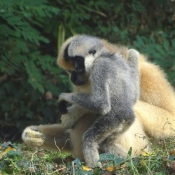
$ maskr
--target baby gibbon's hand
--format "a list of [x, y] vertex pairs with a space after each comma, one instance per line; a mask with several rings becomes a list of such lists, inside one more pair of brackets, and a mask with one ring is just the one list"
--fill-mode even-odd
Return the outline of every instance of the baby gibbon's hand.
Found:
[[26, 128], [25, 129], [22, 134], [22, 138], [23, 140], [27, 145], [28, 146], [34, 148], [39, 147], [43, 145], [45, 140], [45, 135], [40, 132], [39, 131], [38, 126], [30, 126]]

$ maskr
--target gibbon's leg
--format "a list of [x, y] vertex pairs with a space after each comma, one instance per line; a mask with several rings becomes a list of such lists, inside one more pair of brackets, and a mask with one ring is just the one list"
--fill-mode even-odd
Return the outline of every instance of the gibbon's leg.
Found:
[[84, 156], [82, 150], [82, 141], [83, 135], [97, 119], [99, 116], [96, 114], [90, 113], [88, 114], [87, 114], [81, 117], [80, 120], [79, 120], [71, 131], [70, 134], [71, 143], [72, 147], [72, 153], [73, 157], [78, 157], [76, 158], [84, 159]]
[[141, 122], [143, 126], [146, 133], [152, 137], [156, 139], [162, 138], [166, 138], [170, 137], [175, 136], [175, 114], [173, 115], [169, 112], [166, 110], [150, 104], [142, 101], [138, 101], [134, 107], [134, 110]]
[[53, 124], [51, 125], [46, 125], [30, 126], [26, 128], [25, 129], [22, 134], [22, 138], [25, 143], [30, 147], [37, 148], [35, 147], [40, 147], [45, 148], [59, 150], [59, 149], [65, 151], [72, 151], [72, 149], [70, 139], [70, 130], [65, 130], [62, 125], [58, 124]]
[[113, 134], [100, 145], [103, 148], [104, 152], [109, 153], [116, 155], [118, 155], [123, 158], [126, 157], [128, 152], [131, 147], [132, 149], [132, 157], [138, 156], [139, 155], [144, 152], [146, 152], [150, 150], [149, 145], [149, 143], [146, 135], [144, 131], [141, 123], [139, 119], [136, 116], [135, 120], [131, 126], [122, 134], [117, 137]]
[[175, 136], [175, 131], [174, 133], [175, 127], [175, 93], [173, 88], [167, 80], [165, 75], [163, 71], [157, 66], [152, 63], [145, 61], [145, 59], [143, 55], [141, 55], [140, 58], [140, 101], [135, 105], [134, 109], [140, 120], [143, 125], [145, 132], [149, 134], [154, 138], [166, 138], [171, 136]]
[[[111, 115], [113, 114], [108, 114], [104, 116], [99, 117], [88, 130], [84, 133], [83, 138], [83, 151], [86, 164], [91, 167], [101, 166], [98, 161], [99, 159], [99, 155], [98, 150], [100, 143], [101, 143], [107, 138], [113, 134], [115, 134], [115, 136], [116, 138], [123, 134], [131, 125], [133, 122], [135, 117], [134, 113], [131, 109], [127, 108], [127, 111], [122, 111], [118, 112], [117, 116]], [[115, 148], [119, 149], [119, 145]], [[121, 153], [123, 150], [122, 148]]]
[[[126, 154], [130, 148], [131, 146], [132, 148], [132, 156], [137, 156], [141, 154], [142, 152], [147, 151], [149, 150], [148, 141], [145, 133], [143, 129], [142, 125], [137, 117], [136, 117], [134, 122], [133, 123], [128, 129], [128, 130], [118, 137], [117, 136], [113, 134], [114, 137], [110, 136], [110, 138], [111, 142], [106, 142], [102, 144], [101, 143], [99, 149], [101, 154], [102, 153], [106, 152], [107, 153], [115, 153], [115, 155], [121, 155], [121, 150], [125, 150], [122, 153]], [[84, 156], [82, 150], [82, 141], [83, 135], [98, 118], [98, 116], [99, 115], [90, 113], [83, 116], [82, 117], [76, 124], [72, 130], [68, 130], [70, 131], [70, 136], [72, 148], [72, 152], [71, 152], [73, 156], [84, 160]], [[120, 145], [121, 149], [116, 149], [116, 147], [114, 146], [111, 147], [111, 145], [116, 145]]]

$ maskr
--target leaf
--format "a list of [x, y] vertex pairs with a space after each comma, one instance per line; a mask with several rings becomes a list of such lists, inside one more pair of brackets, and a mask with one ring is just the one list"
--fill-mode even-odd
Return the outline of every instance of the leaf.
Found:
[[170, 45], [168, 40], [166, 39], [164, 39], [163, 42], [164, 49], [168, 52], [170, 49], [169, 50]]
[[75, 164], [79, 167], [80, 167], [82, 163], [81, 163], [80, 159], [76, 158], [73, 162]]
[[116, 161], [114, 162], [118, 165], [121, 165], [124, 161], [124, 159], [123, 159], [118, 156], [117, 156], [114, 161]]
[[34, 61], [27, 61], [26, 63], [25, 61], [25, 66], [28, 74], [29, 76], [28, 82], [36, 89], [40, 91], [42, 93], [44, 93], [45, 90], [43, 86], [44, 80], [44, 78], [40, 71], [33, 62]]
[[10, 147], [8, 147], [4, 150], [6, 151], [0, 152], [0, 159], [4, 158], [2, 157], [4, 156], [8, 153], [13, 150], [15, 151], [17, 149]]
[[86, 171], [91, 171], [93, 169], [87, 166], [83, 166], [82, 164], [82, 169]]
[[15, 150], [17, 149], [10, 147], [9, 147], [5, 149], [6, 154], [7, 153], [11, 151], [12, 150], [16, 151]]
[[112, 154], [106, 153], [102, 153], [104, 154], [100, 154], [100, 161], [108, 161], [106, 160], [110, 161], [108, 160], [114, 160], [115, 158], [116, 157]]
[[143, 155], [141, 156], [147, 157], [155, 155], [157, 155], [153, 152], [146, 152], [146, 151], [140, 155]]
[[114, 171], [115, 168], [112, 166], [108, 167], [107, 170], [111, 172]]

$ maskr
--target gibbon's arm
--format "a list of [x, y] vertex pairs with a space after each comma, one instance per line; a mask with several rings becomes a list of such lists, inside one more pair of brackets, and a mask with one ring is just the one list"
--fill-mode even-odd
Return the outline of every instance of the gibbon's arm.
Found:
[[60, 148], [61, 151], [70, 151], [72, 150], [72, 146], [70, 140], [70, 130], [66, 130], [61, 124], [51, 124], [49, 125], [43, 125], [33, 126], [29, 126], [25, 128], [22, 134], [22, 138], [23, 140], [27, 145], [28, 146], [32, 148], [42, 147], [42, 148], [58, 150]]
[[105, 61], [105, 59], [104, 57], [101, 63], [101, 61], [93, 67], [93, 71], [91, 73], [91, 77], [90, 75], [92, 86], [92, 93], [62, 93], [60, 96], [58, 101], [59, 103], [64, 100], [70, 103], [74, 104], [78, 104], [78, 105], [83, 107], [96, 113], [105, 114], [106, 114], [110, 111], [111, 107], [109, 89], [107, 75], [107, 69], [109, 69], [109, 63]]

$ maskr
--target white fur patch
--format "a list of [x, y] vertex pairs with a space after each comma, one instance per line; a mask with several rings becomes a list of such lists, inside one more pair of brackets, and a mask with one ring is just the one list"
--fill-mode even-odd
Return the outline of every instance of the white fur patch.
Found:
[[92, 55], [87, 55], [89, 56], [85, 57], [85, 68], [86, 72], [89, 72], [92, 67], [95, 60], [94, 56]]

